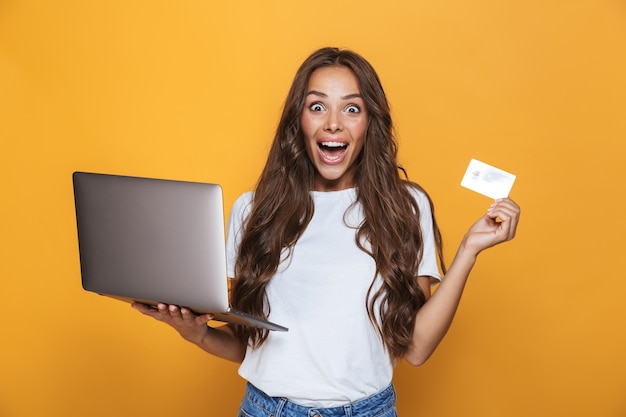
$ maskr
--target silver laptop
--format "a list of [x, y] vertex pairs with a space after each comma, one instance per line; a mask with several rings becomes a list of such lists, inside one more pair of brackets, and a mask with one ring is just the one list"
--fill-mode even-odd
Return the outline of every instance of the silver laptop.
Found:
[[224, 230], [224, 216], [222, 190], [220, 185], [81, 172], [74, 172], [73, 179], [82, 283], [85, 290], [129, 302], [139, 302], [155, 306], [159, 302], [187, 307], [197, 313], [212, 313], [216, 320], [282, 331], [287, 328], [233, 309], [229, 307]]

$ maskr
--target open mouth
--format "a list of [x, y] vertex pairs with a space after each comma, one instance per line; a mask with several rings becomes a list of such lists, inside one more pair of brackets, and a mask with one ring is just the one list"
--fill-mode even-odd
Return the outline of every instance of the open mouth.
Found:
[[334, 141], [326, 141], [318, 143], [318, 147], [321, 155], [326, 161], [331, 162], [336, 162], [342, 159], [345, 154], [348, 147], [346, 143]]

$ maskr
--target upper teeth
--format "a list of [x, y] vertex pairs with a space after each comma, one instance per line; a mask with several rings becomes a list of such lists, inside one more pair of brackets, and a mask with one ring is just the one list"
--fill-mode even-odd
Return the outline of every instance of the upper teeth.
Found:
[[329, 147], [342, 147], [346, 145], [344, 143], [331, 141], [332, 142], [322, 142], [322, 146]]

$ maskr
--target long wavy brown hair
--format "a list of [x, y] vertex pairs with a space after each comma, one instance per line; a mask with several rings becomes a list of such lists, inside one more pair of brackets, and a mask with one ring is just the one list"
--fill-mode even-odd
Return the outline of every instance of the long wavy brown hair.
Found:
[[[266, 286], [277, 270], [284, 250], [290, 251], [313, 217], [314, 207], [310, 192], [313, 188], [315, 170], [307, 155], [300, 123], [309, 79], [315, 70], [329, 66], [347, 67], [357, 78], [369, 117], [369, 122], [363, 149], [357, 161], [355, 180], [357, 203], [361, 205], [365, 218], [355, 234], [355, 243], [375, 260], [377, 272], [382, 278], [382, 285], [377, 291], [371, 286], [364, 304], [373, 326], [377, 329], [391, 357], [396, 358], [403, 356], [411, 343], [416, 313], [426, 300], [415, 278], [422, 255], [423, 243], [419, 219], [420, 210], [408, 187], [412, 187], [424, 192], [420, 186], [400, 177], [400, 171], [405, 172], [397, 163], [397, 143], [394, 135], [389, 106], [379, 78], [372, 66], [361, 56], [351, 51], [325, 47], [315, 52], [306, 59], [298, 70], [288, 93], [266, 164], [257, 184], [250, 213], [246, 221], [237, 258], [231, 296], [232, 307], [266, 318], [271, 308], [266, 297]], [[234, 326], [235, 333], [242, 342], [256, 348], [266, 340], [269, 331], [251, 327]], [[440, 267], [445, 273], [440, 232], [435, 220], [432, 203], [429, 197]], [[367, 248], [360, 243], [364, 241], [368, 243]]]

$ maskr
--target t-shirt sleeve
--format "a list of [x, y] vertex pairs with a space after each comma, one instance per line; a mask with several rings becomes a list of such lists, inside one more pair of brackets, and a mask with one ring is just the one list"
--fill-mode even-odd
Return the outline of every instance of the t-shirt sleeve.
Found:
[[429, 276], [434, 278], [439, 281], [442, 279], [438, 264], [437, 252], [435, 243], [431, 208], [427, 196], [422, 192], [413, 188], [409, 188], [418, 205], [420, 212], [420, 221], [423, 240], [423, 254], [418, 271], [418, 276]]
[[243, 194], [234, 202], [229, 215], [227, 230], [226, 247], [227, 275], [232, 278], [235, 278], [235, 264], [246, 218], [250, 212], [253, 194], [251, 191]]

